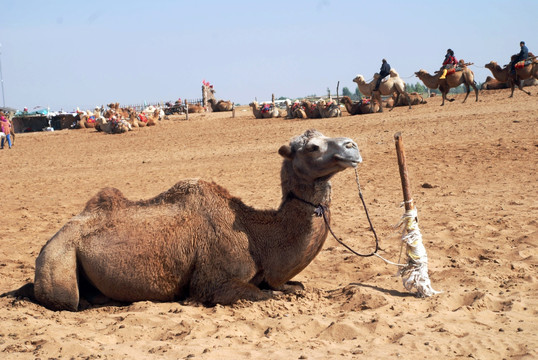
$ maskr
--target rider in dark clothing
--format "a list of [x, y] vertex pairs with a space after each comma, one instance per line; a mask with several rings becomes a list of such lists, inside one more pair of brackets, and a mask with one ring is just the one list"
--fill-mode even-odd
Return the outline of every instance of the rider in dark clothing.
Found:
[[523, 41], [520, 42], [520, 47], [521, 49], [514, 61], [511, 62], [511, 72], [514, 73], [515, 73], [515, 64], [521, 61], [527, 60], [529, 51], [528, 52], [528, 48], [525, 46], [525, 42]]
[[376, 85], [374, 89], [374, 91], [378, 91], [378, 89], [383, 78], [390, 74], [391, 67], [390, 66], [387, 62], [386, 59], [382, 59], [382, 65], [380, 69], [379, 76], [377, 80]]

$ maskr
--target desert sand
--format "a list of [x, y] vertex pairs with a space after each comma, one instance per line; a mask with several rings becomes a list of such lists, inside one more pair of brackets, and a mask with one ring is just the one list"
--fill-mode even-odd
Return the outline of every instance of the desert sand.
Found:
[[[183, 116], [161, 121], [156, 127], [141, 128], [125, 134], [107, 135], [91, 129], [17, 134], [13, 150], [1, 149], [2, 189], [0, 240], [0, 293], [8, 293], [34, 280], [34, 262], [42, 246], [102, 187], [114, 186], [132, 200], [151, 198], [186, 177], [218, 182], [253, 208], [277, 208], [281, 200], [279, 147], [311, 127], [329, 136], [347, 136], [357, 141], [364, 161], [357, 167], [362, 190], [385, 257], [398, 262], [401, 232], [394, 228], [404, 211], [400, 206], [403, 199], [393, 135], [402, 132], [411, 186], [429, 259], [430, 276], [434, 288], [443, 292], [430, 298], [419, 298], [404, 288], [395, 268], [374, 257], [358, 258], [329, 236], [319, 256], [293, 280], [302, 281], [306, 290], [292, 295], [278, 295], [265, 302], [242, 301], [232, 306], [205, 307], [190, 301], [171, 303], [138, 302], [131, 304], [87, 307], [78, 312], [53, 312], [23, 297], [0, 297], [0, 359], [389, 359], [538, 359], [538, 299], [537, 268], [538, 219], [538, 102], [535, 88], [531, 97], [519, 92], [509, 99], [509, 90], [481, 91], [478, 103], [472, 96], [462, 105], [463, 94], [441, 108], [441, 97], [430, 98], [425, 106], [399, 107], [385, 113], [310, 120], [255, 119], [247, 107], [239, 107], [233, 119], [231, 113], [191, 114], [187, 122]], [[358, 196], [354, 170], [346, 170], [333, 177], [332, 226], [335, 233], [358, 252], [371, 252], [375, 243]]]

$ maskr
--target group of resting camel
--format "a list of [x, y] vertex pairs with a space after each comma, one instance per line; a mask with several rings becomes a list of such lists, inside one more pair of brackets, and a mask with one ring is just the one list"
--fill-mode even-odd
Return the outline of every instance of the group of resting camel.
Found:
[[164, 116], [164, 111], [157, 107], [152, 106], [146, 107], [143, 111], [139, 112], [132, 108], [128, 107], [121, 108], [119, 103], [112, 103], [107, 105], [107, 109], [96, 107], [94, 111], [77, 111], [75, 122], [73, 127], [78, 129], [85, 128], [94, 128], [98, 131], [101, 131], [110, 134], [122, 133], [133, 130], [135, 128], [150, 126], [155, 126], [159, 120], [162, 120]]

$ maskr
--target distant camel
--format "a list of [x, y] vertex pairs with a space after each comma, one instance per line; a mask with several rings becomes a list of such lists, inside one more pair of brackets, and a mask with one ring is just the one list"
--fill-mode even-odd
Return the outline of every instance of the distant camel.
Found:
[[427, 71], [422, 69], [414, 74], [425, 84], [425, 86], [431, 89], [435, 89], [439, 88], [442, 94], [442, 107], [444, 104], [446, 99], [451, 102], [455, 99], [447, 99], [446, 96], [450, 89], [458, 86], [464, 84], [466, 91], [466, 95], [463, 101], [464, 104], [470, 94], [470, 87], [473, 87], [476, 97], [476, 101], [478, 101], [478, 88], [474, 80], [474, 74], [467, 66], [461, 65], [457, 66], [461, 66], [461, 70], [458, 70], [453, 73], [446, 75], [446, 79], [439, 79], [440, 75], [439, 72], [434, 75], [430, 75]]
[[253, 101], [253, 102], [249, 104], [253, 111], [254, 116], [258, 119], [263, 118], [275, 118], [280, 117], [280, 113], [278, 108], [273, 104], [264, 103], [260, 106], [257, 101]]
[[317, 118], [321, 118], [320, 110], [319, 106], [316, 105], [318, 104], [313, 103], [306, 99], [301, 102], [301, 103], [305, 110], [307, 117], [312, 119]]
[[[387, 108], [390, 108], [394, 106], [409, 106], [408, 99], [404, 97], [400, 97], [397, 103], [396, 104], [397, 98], [398, 98], [396, 94], [393, 94], [391, 98], [387, 100]], [[417, 92], [412, 92], [407, 94], [409, 94], [409, 100], [411, 101], [411, 105], [416, 105], [425, 104], [428, 102]]]
[[292, 104], [290, 99], [286, 99], [285, 104], [286, 104], [287, 116], [288, 119], [298, 118], [303, 119], [308, 117], [306, 113], [305, 109], [301, 102], [297, 100]]
[[[513, 97], [515, 86], [517, 85], [518, 89], [524, 92], [529, 95], [531, 95], [531, 93], [523, 89], [522, 85], [520, 80], [524, 80], [532, 78], [538, 79], [538, 63], [536, 60], [530, 64], [526, 65], [522, 68], [516, 69], [516, 73], [514, 74], [510, 72], [510, 66], [506, 66], [502, 69], [494, 60], [484, 66], [492, 72], [492, 73], [496, 80], [503, 82], [507, 82], [511, 89], [511, 93], [510, 97]], [[533, 55], [530, 52], [529, 55]]]
[[[408, 94], [405, 90], [405, 82], [400, 78], [398, 73], [394, 69], [390, 69], [390, 75], [386, 81], [382, 81], [376, 94], [373, 94], [377, 80], [380, 75], [377, 72], [374, 76], [374, 79], [369, 83], [367, 83], [362, 75], [357, 75], [353, 80], [358, 86], [360, 92], [365, 96], [372, 97], [376, 97], [378, 105], [381, 104], [381, 95], [392, 95], [393, 93], [397, 93], [398, 99], [402, 94], [408, 98], [410, 98]], [[383, 107], [379, 105], [379, 112], [383, 112]], [[371, 106], [374, 106], [374, 103], [371, 103]], [[409, 104], [412, 102], [409, 99]], [[408, 106], [411, 110], [411, 105]]]
[[195, 104], [188, 104], [188, 113], [204, 113], [206, 110], [204, 106], [203, 105]]
[[232, 110], [234, 106], [234, 105], [231, 101], [227, 101], [221, 100], [217, 101], [216, 99], [210, 98], [212, 99], [208, 99], [208, 102], [211, 106], [213, 112], [233, 111]]
[[321, 118], [325, 118], [340, 117], [341, 115], [341, 110], [339, 105], [333, 100], [325, 101], [327, 100], [321, 99], [317, 102], [317, 107], [321, 116]]
[[271, 298], [274, 291], [294, 292], [305, 288], [301, 283], [289, 281], [307, 266], [321, 250], [329, 232], [331, 188], [330, 179], [338, 172], [357, 166], [362, 160], [356, 143], [345, 137], [329, 138], [314, 130], [309, 130], [279, 148], [279, 154], [284, 158], [281, 170], [282, 200], [277, 210], [257, 210], [245, 204], [219, 185], [199, 180], [183, 180], [152, 199], [135, 201], [127, 199], [117, 188], [105, 188], [88, 201], [83, 211], [68, 222], [42, 247], [35, 264], [34, 296], [39, 303], [53, 310], [78, 311], [81, 291], [89, 289], [110, 299], [124, 302], [147, 301], [173, 301], [187, 297], [204, 304], [232, 304], [241, 299], [257, 301]]
[[357, 102], [353, 102], [349, 96], [343, 96], [341, 100], [345, 107], [349, 115], [355, 115], [372, 113], [378, 111], [379, 104], [375, 104], [375, 108], [371, 108], [370, 101], [366, 101], [360, 100]]
[[508, 82], [502, 82], [488, 75], [484, 83], [482, 84], [481, 89], [484, 90], [489, 90], [502, 89], [509, 88], [510, 86]]

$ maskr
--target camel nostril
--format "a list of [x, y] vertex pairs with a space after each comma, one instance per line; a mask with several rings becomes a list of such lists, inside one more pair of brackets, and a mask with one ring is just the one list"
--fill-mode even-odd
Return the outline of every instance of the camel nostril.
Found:
[[357, 147], [355, 143], [351, 142], [349, 142], [345, 144], [345, 147], [348, 149], [355, 148]]

